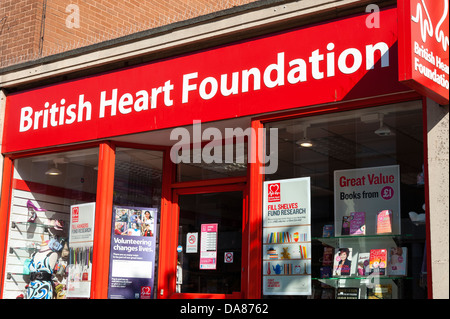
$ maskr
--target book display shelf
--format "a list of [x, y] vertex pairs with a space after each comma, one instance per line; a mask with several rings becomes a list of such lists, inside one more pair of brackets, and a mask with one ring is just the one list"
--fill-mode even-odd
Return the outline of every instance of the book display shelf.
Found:
[[382, 234], [378, 235], [347, 235], [331, 237], [312, 237], [312, 244], [314, 250], [320, 258], [315, 258], [313, 262], [313, 273], [312, 280], [316, 282], [315, 287], [320, 287], [320, 298], [325, 298], [327, 293], [332, 294], [331, 298], [342, 299], [400, 299], [404, 297], [405, 291], [416, 279], [414, 275], [408, 272], [408, 264], [412, 262], [408, 258], [408, 250], [415, 249], [417, 239], [413, 234], [404, 234], [400, 235], [390, 234]]

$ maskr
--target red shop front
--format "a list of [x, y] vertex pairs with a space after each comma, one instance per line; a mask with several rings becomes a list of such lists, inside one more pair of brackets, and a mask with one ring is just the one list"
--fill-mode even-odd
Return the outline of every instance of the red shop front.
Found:
[[[428, 298], [430, 289], [426, 253], [427, 226], [421, 215], [427, 200], [426, 119], [426, 98], [399, 82], [397, 8], [380, 10], [380, 28], [367, 26], [367, 12], [135, 66], [7, 94], [3, 146], [4, 161], [0, 218], [1, 244], [0, 259], [2, 298], [15, 298], [19, 295], [36, 296], [36, 270], [25, 263], [37, 264], [37, 257], [45, 259], [53, 275], [45, 296], [53, 298], [162, 298], [272, 298], [277, 297], [322, 298], [355, 297], [364, 298]], [[363, 233], [344, 233], [343, 220], [355, 212], [364, 212]], [[352, 265], [348, 273], [335, 273], [334, 259], [343, 247]], [[386, 250], [384, 271], [373, 273], [371, 254]], [[381, 231], [375, 217], [382, 211], [390, 211], [388, 231]], [[370, 262], [365, 273], [359, 273], [358, 260]], [[394, 261], [403, 265], [393, 269], [394, 259], [390, 254], [400, 250], [403, 255]], [[302, 203], [294, 203], [295, 192], [306, 196]], [[307, 181], [306, 186], [292, 186], [288, 181]], [[393, 194], [385, 196], [380, 187], [389, 187]], [[288, 188], [294, 199], [282, 199]], [[295, 214], [305, 214], [305, 219], [295, 219]], [[311, 147], [300, 146], [308, 138]], [[323, 230], [333, 228], [330, 235]]]

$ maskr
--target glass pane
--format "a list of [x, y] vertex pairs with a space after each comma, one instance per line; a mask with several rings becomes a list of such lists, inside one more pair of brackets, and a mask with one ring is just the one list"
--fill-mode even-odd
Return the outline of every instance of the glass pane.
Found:
[[[358, 288], [359, 298], [369, 298], [376, 296], [375, 289], [389, 291], [388, 298], [427, 298], [425, 251], [425, 223], [415, 216], [425, 216], [425, 201], [423, 171], [423, 142], [422, 107], [420, 102], [410, 102], [318, 116], [300, 118], [271, 123], [266, 126], [278, 129], [279, 145], [278, 153], [279, 159], [277, 172], [265, 176], [266, 181], [310, 176], [311, 180], [311, 227], [313, 239], [312, 261], [313, 265], [313, 298], [336, 298], [343, 288]], [[397, 229], [392, 235], [378, 235], [374, 226], [377, 220], [371, 209], [369, 195], [375, 202], [377, 193], [363, 193], [363, 188], [369, 184], [369, 180], [350, 180], [345, 195], [340, 190], [337, 195], [354, 199], [347, 207], [357, 206], [364, 199], [367, 204], [365, 209], [357, 212], [365, 212], [365, 234], [350, 238], [343, 235], [342, 226], [343, 216], [355, 211], [336, 210], [336, 202], [341, 202], [335, 193], [335, 185], [343, 189], [335, 180], [335, 172], [348, 172], [349, 176], [355, 172], [387, 171], [387, 167], [399, 167], [399, 211], [393, 213], [392, 229]], [[356, 265], [364, 254], [376, 249], [385, 249], [394, 256], [401, 248], [405, 248], [406, 258], [397, 258], [405, 261], [405, 271], [399, 272], [399, 267], [384, 276], [377, 277], [376, 287], [371, 288], [366, 285], [368, 279], [360, 278]], [[352, 248], [352, 261], [355, 266], [345, 281], [339, 281], [339, 277], [326, 278], [333, 263], [325, 263], [328, 257], [332, 260], [338, 248]], [[334, 227], [330, 238], [325, 238], [324, 229], [328, 224]], [[303, 148], [300, 144], [305, 139], [310, 139], [312, 146]], [[388, 263], [394, 260], [387, 256]]]
[[108, 298], [141, 299], [156, 298], [157, 274], [159, 243], [160, 210], [161, 196], [163, 153], [158, 151], [124, 148], [116, 148], [115, 172], [114, 179], [113, 218], [111, 246], [110, 272]]
[[[92, 253], [97, 182], [98, 148], [42, 155], [18, 159], [14, 163], [14, 179], [11, 208], [11, 227], [9, 232], [8, 251], [6, 266], [7, 279], [3, 288], [5, 298], [15, 298], [21, 295], [31, 299], [76, 297], [89, 298], [90, 292], [90, 280], [92, 265]], [[85, 236], [83, 242], [76, 240], [71, 230], [73, 225], [78, 224], [74, 219], [69, 219], [74, 207], [79, 207], [78, 221], [83, 221]], [[46, 280], [40, 281], [34, 276], [40, 271], [45, 272]], [[75, 261], [74, 254], [84, 257]], [[69, 235], [73, 235], [71, 243], [69, 241]]]
[[177, 166], [177, 181], [181, 182], [199, 180], [213, 179], [244, 176], [247, 174], [247, 164], [248, 142], [236, 143], [231, 143], [224, 145], [212, 145], [208, 144], [200, 149], [192, 149], [186, 151], [182, 161]]
[[186, 293], [215, 293], [228, 294], [241, 291], [241, 254], [242, 232], [242, 215], [243, 197], [242, 192], [225, 192], [218, 193], [179, 195], [180, 214], [178, 247], [182, 249], [178, 254], [177, 292]]

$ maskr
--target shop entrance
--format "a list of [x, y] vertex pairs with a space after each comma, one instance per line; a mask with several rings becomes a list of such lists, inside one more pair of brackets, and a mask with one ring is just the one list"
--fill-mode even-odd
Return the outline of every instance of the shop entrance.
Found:
[[245, 242], [245, 231], [246, 199], [244, 185], [225, 185], [210, 187], [200, 187], [174, 190], [174, 200], [178, 229], [176, 280], [175, 298], [242, 298], [242, 278], [245, 267], [243, 257], [247, 255], [244, 251], [246, 246]]

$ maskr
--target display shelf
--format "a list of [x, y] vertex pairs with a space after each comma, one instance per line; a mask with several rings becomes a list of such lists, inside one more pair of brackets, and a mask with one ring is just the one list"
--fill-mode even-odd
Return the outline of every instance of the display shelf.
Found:
[[27, 276], [30, 274], [20, 273], [16, 273], [8, 272], [6, 277], [7, 277], [8, 280], [12, 279], [12, 276], [15, 275]]
[[377, 235], [351, 235], [328, 237], [312, 237], [312, 244], [319, 242], [326, 245], [330, 246], [335, 247], [344, 243], [360, 243], [360, 245], [363, 243], [373, 246], [377, 241], [384, 243], [384, 245], [398, 245], [403, 242], [415, 237], [411, 234], [381, 234]]
[[51, 225], [47, 224], [32, 222], [17, 222], [13, 221], [12, 223], [11, 221], [11, 228], [15, 228], [19, 226], [17, 225], [27, 225], [28, 227], [33, 226], [33, 225], [37, 227], [44, 228], [44, 232], [48, 232], [49, 229], [53, 229], [58, 230], [55, 225]]
[[267, 258], [263, 258], [263, 261], [287, 261], [285, 262], [290, 261], [302, 261], [311, 260], [311, 258], [309, 257], [307, 258], [291, 258], [287, 259], [283, 258], [273, 258], [271, 259]]
[[405, 238], [409, 238], [414, 236], [411, 234], [401, 234], [403, 235], [397, 234], [377, 234], [375, 235], [345, 235], [341, 236], [323, 237], [312, 237], [312, 240], [324, 241], [328, 240], [345, 239], [359, 239], [361, 238], [366, 239], [370, 239], [391, 238], [400, 238], [398, 239]]
[[34, 252], [38, 250], [38, 247], [9, 247], [9, 253], [12, 254], [15, 252], [13, 251], [22, 250], [30, 252]]
[[374, 279], [379, 280], [410, 280], [414, 279], [412, 277], [402, 276], [351, 276], [343, 276], [341, 277], [317, 278], [313, 277], [312, 280], [326, 281], [331, 280], [331, 281], [336, 280], [343, 280], [347, 279], [352, 280], [370, 280]]
[[11, 228], [15, 228], [19, 226], [17, 225], [21, 225], [34, 226], [44, 228], [44, 232], [48, 232], [48, 229], [53, 227], [55, 226], [52, 226], [40, 223], [30, 222], [13, 222], [15, 221], [11, 222]]

